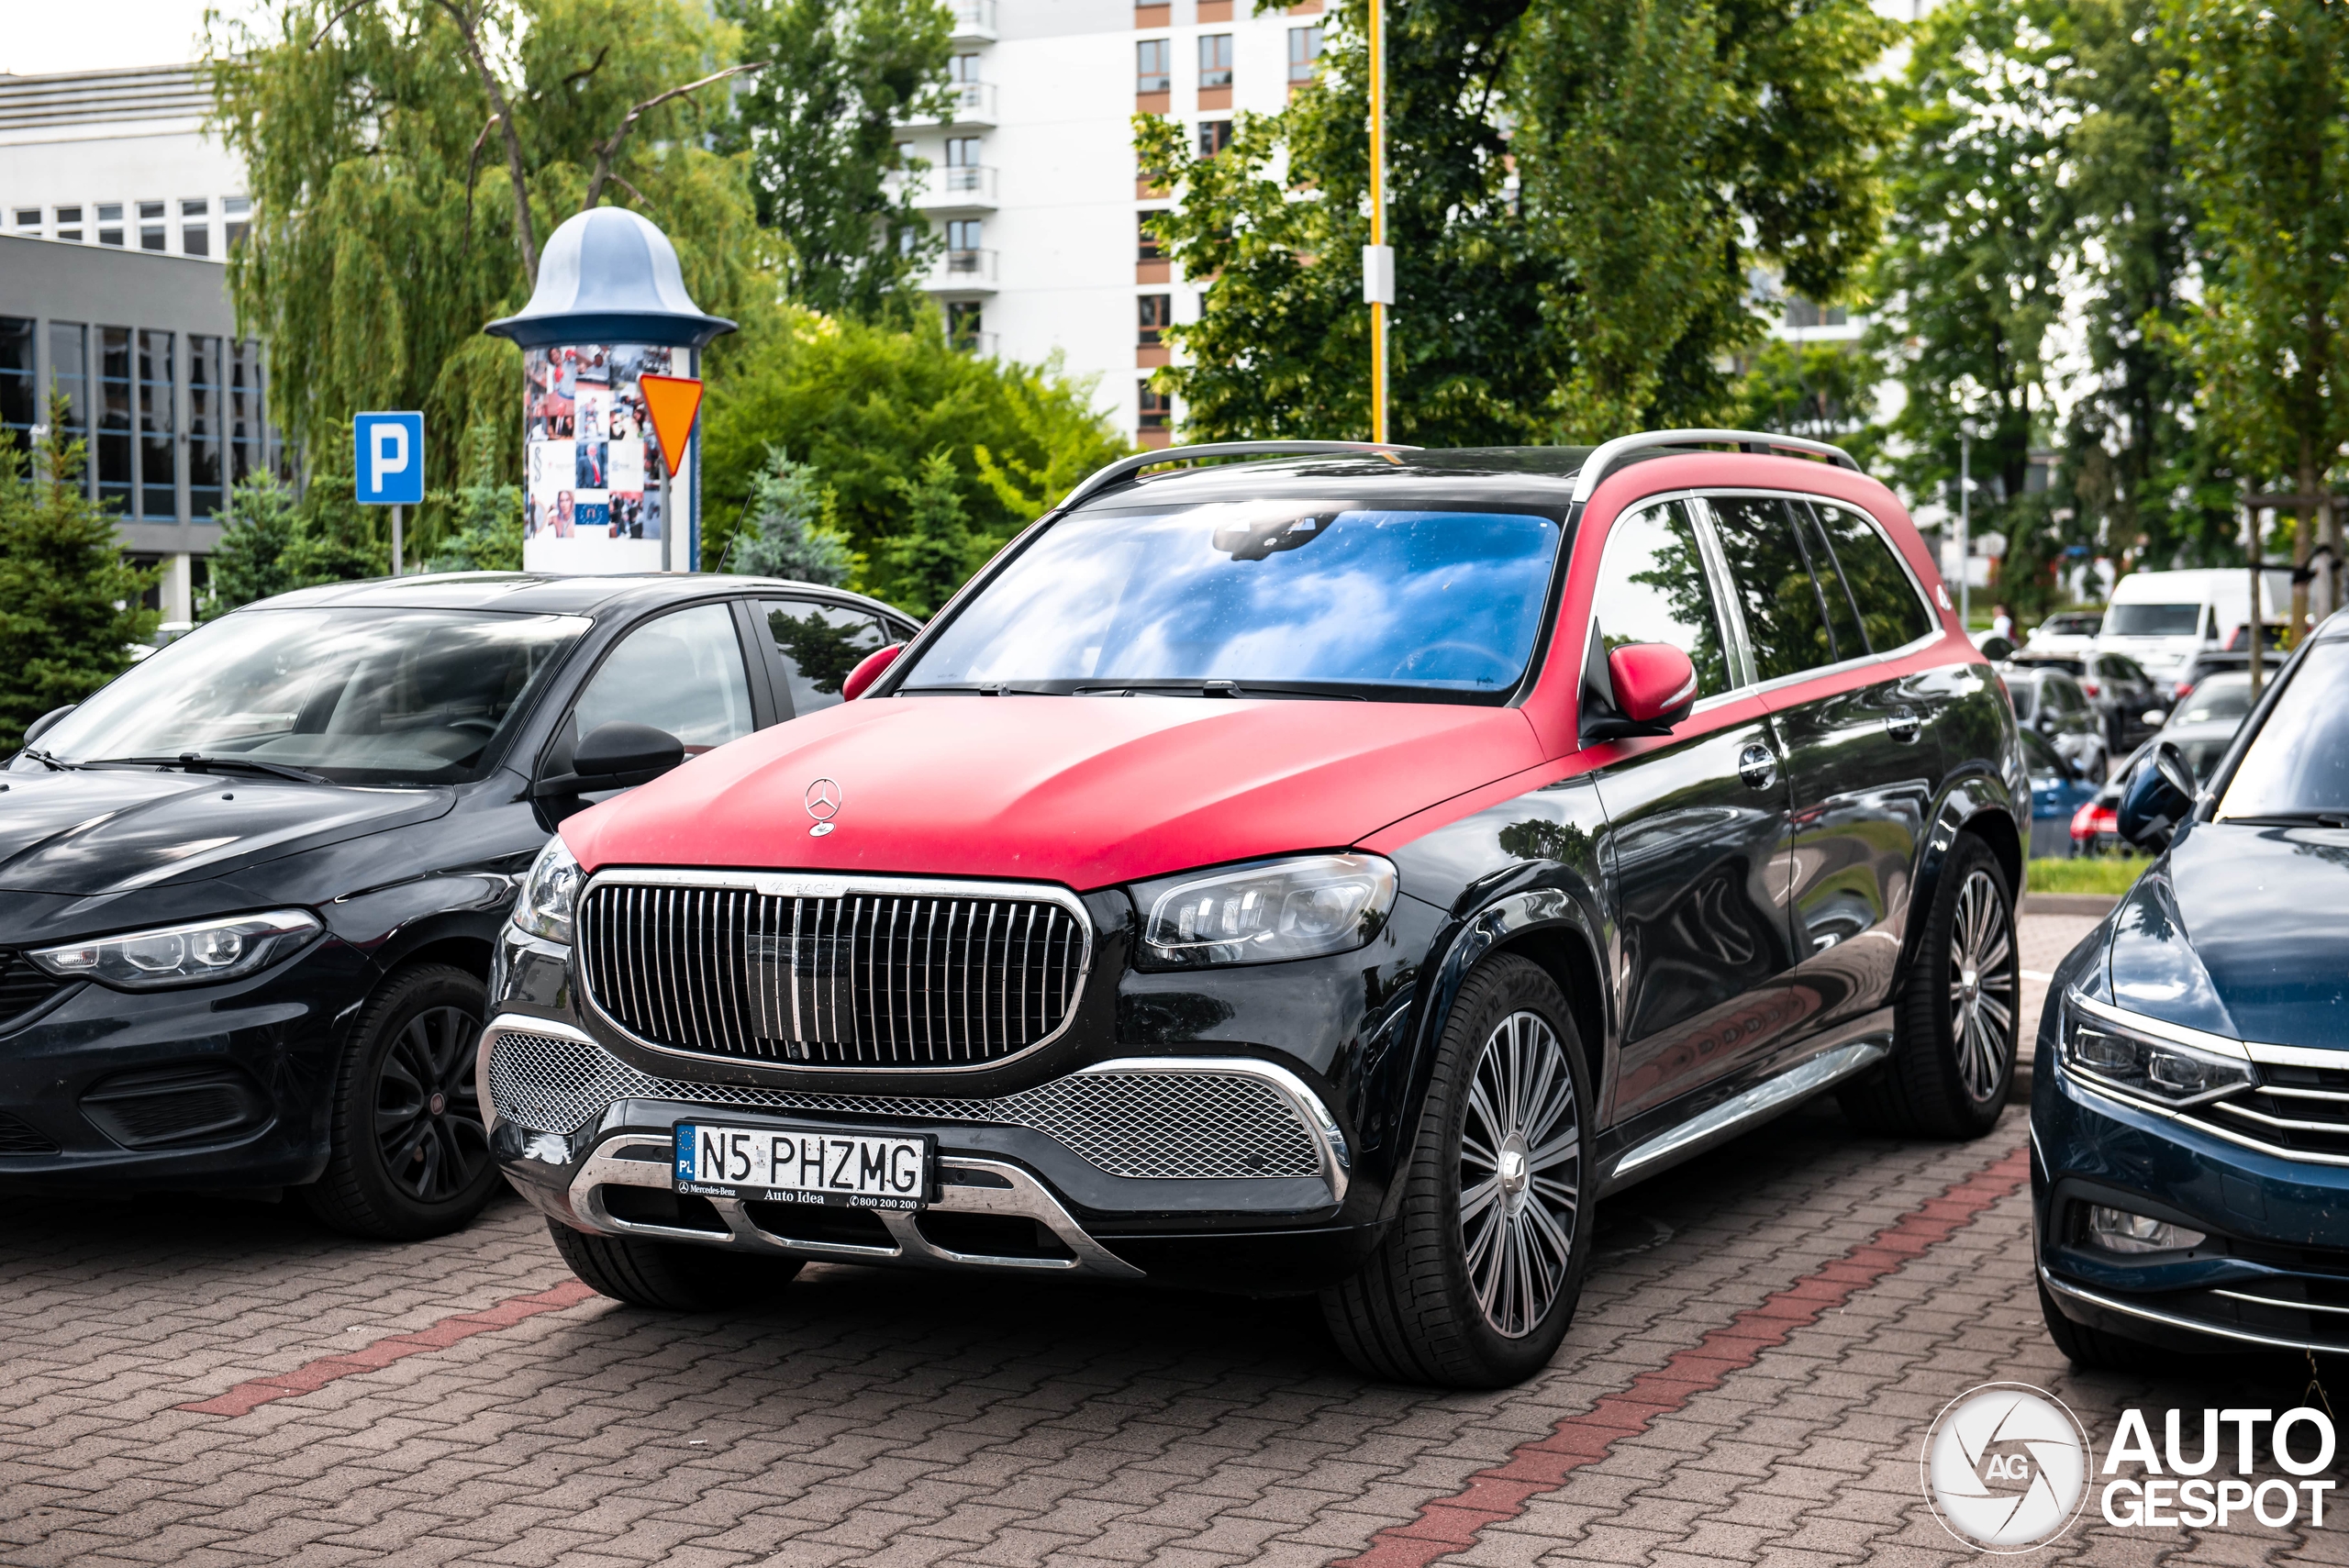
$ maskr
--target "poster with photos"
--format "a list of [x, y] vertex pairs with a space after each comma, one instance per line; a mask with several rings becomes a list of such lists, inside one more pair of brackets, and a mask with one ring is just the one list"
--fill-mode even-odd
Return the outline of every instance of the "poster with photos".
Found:
[[[526, 350], [526, 568], [574, 573], [660, 570], [663, 526], [659, 484], [661, 460], [642, 400], [638, 379], [644, 374], [689, 373], [685, 350], [646, 345], [566, 345]], [[684, 474], [670, 488], [677, 512], [686, 515]]]

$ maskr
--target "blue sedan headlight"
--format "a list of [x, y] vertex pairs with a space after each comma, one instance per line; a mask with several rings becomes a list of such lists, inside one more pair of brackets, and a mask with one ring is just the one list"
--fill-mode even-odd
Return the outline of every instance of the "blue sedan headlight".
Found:
[[2254, 1084], [2256, 1078], [2246, 1056], [2229, 1053], [2226, 1048], [2234, 1042], [2171, 1026], [2087, 1000], [2074, 993], [2065, 997], [2058, 1033], [2065, 1069], [2093, 1084], [2165, 1106], [2187, 1106], [2215, 1099]]

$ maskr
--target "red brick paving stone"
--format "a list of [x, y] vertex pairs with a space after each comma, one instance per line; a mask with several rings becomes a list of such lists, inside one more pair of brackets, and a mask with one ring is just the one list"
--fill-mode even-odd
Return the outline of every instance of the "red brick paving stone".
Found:
[[1411, 1521], [1386, 1529], [1357, 1557], [1343, 1559], [1334, 1568], [1419, 1568], [1474, 1545], [1486, 1526], [1519, 1516], [1533, 1497], [1559, 1487], [1574, 1471], [1609, 1456], [1617, 1445], [1755, 1362], [1765, 1350], [1784, 1344], [1794, 1328], [1805, 1326], [1951, 1235], [2029, 1180], [2029, 1150], [2014, 1149], [1876, 1233], [1865, 1243], [1767, 1297], [1673, 1358], [1662, 1370], [1640, 1374], [1622, 1393], [1603, 1395], [1589, 1411], [1560, 1420], [1550, 1436], [1521, 1445], [1506, 1463], [1477, 1473], [1453, 1496], [1431, 1499]]

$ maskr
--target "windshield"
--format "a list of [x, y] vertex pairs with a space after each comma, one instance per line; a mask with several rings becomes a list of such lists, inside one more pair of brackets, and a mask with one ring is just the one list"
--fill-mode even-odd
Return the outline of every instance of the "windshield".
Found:
[[2218, 812], [2221, 819], [2349, 811], [2349, 642], [2327, 641], [2310, 648], [2299, 668], [2281, 692], [2235, 771]]
[[1200, 684], [1211, 681], [1286, 684], [1366, 696], [1439, 694], [1497, 698], [1519, 682], [1532, 653], [1562, 532], [1558, 520], [1542, 515], [1471, 511], [1356, 509], [1334, 504], [1290, 501], [1207, 504], [1168, 511], [1086, 513], [1052, 527], [957, 615], [918, 659], [901, 689], [912, 692], [997, 685], [1064, 692]]
[[2198, 633], [2201, 606], [2195, 604], [2121, 604], [2112, 606], [2105, 616], [2101, 628], [2104, 635], [2134, 636], [2189, 636]]
[[105, 687], [39, 740], [37, 749], [62, 762], [81, 764], [126, 758], [175, 758], [184, 753], [263, 762], [313, 772], [340, 784], [406, 784], [456, 783], [474, 776], [492, 742], [523, 708], [533, 686], [589, 624], [584, 617], [417, 609], [316, 608], [242, 611], [208, 624], [162, 649]]
[[2179, 706], [2170, 722], [2179, 725], [2224, 720], [2240, 720], [2250, 712], [2252, 695], [2247, 674], [2211, 676], [2194, 688]]

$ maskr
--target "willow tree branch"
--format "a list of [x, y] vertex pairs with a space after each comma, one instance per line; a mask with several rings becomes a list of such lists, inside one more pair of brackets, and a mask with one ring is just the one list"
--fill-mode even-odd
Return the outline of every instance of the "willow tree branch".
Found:
[[534, 290], [537, 279], [538, 255], [523, 159], [508, 101], [487, 62], [472, 19], [455, 0], [434, 0], [453, 20], [502, 129], [516, 206], [516, 239], [528, 282]]
[[763, 70], [770, 61], [758, 61], [735, 65], [687, 84], [667, 90], [631, 107], [611, 137], [596, 147], [596, 162], [580, 210], [590, 210], [596, 206], [605, 185], [613, 179], [612, 163], [626, 139], [642, 115], [665, 103], [738, 74]]
[[365, 5], [371, 4], [373, 0], [350, 0], [320, 25], [306, 47], [305, 52], [314, 51], [334, 25]]
[[464, 228], [464, 250], [469, 253], [473, 227], [475, 188], [481, 154], [490, 132], [498, 123], [496, 117], [492, 115], [477, 136], [469, 154], [466, 191], [467, 197]]

